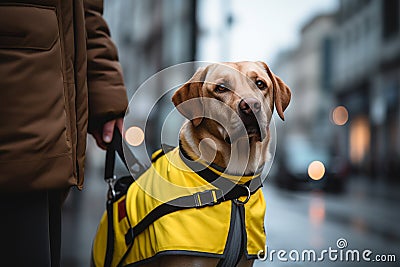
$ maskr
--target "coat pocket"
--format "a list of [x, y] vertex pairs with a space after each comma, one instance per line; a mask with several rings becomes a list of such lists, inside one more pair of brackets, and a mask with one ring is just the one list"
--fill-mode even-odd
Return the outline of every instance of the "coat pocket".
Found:
[[43, 50], [50, 50], [59, 37], [58, 30], [58, 26], [56, 14], [54, 8], [37, 6], [21, 5], [12, 6], [6, 5], [0, 5], [0, 48], [28, 49]]
[[61, 48], [58, 21], [55, 8], [26, 5], [0, 5], [0, 131], [0, 161], [24, 161], [41, 160], [45, 158], [59, 157], [71, 152], [71, 145], [67, 136], [67, 125], [65, 104], [62, 62], [63, 58]]

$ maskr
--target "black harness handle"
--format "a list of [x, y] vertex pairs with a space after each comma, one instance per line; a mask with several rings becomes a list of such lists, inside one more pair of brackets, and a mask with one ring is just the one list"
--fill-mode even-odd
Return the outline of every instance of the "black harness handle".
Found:
[[[111, 142], [107, 147], [106, 156], [104, 178], [109, 187], [108, 192], [107, 204], [106, 206], [108, 223], [107, 236], [107, 242], [106, 253], [105, 257], [104, 266], [107, 267], [111, 266], [113, 257], [114, 249], [114, 236], [113, 213], [113, 204], [116, 199], [117, 193], [114, 186], [116, 181], [116, 178], [114, 174], [115, 164], [115, 158], [117, 153], [118, 155], [127, 169], [131, 174], [135, 176], [144, 171], [145, 168], [132, 153], [129, 148], [123, 149], [123, 141], [121, 133], [117, 127], [114, 127], [113, 138]], [[132, 168], [129, 167], [127, 159], [132, 163]]]
[[[117, 127], [114, 128], [113, 138], [111, 142], [107, 147], [106, 157], [105, 170], [105, 180], [109, 178], [113, 178], [114, 174], [115, 158], [115, 154], [117, 153], [127, 169], [133, 174], [142, 172], [145, 168], [139, 161], [131, 151], [128, 147], [124, 150], [122, 145], [124, 144], [121, 133]], [[128, 162], [132, 164], [130, 167], [128, 164]]]

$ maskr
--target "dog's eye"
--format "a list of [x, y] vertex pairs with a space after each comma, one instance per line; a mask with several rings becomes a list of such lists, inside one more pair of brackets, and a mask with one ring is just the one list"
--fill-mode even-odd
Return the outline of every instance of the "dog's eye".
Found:
[[266, 88], [266, 84], [262, 81], [261, 80], [257, 80], [256, 83], [257, 87], [262, 90], [264, 90]]
[[219, 93], [223, 93], [229, 91], [229, 89], [223, 84], [217, 84], [215, 88], [215, 92]]

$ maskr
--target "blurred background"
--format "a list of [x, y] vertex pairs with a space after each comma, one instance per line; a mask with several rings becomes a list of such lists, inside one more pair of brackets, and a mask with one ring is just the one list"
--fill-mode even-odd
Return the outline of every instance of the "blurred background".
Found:
[[[119, 52], [129, 96], [147, 79], [160, 70], [179, 63], [196, 60], [207, 61], [228, 61], [263, 60], [292, 88], [293, 99], [285, 114], [285, 123], [275, 117], [278, 134], [277, 147], [274, 163], [263, 187], [267, 202], [266, 225], [268, 250], [314, 249], [320, 251], [329, 247], [336, 248], [336, 242], [340, 237], [347, 240], [349, 249], [370, 249], [376, 254], [395, 254], [397, 263], [369, 263], [375, 266], [399, 266], [400, 258], [400, 138], [400, 0], [279, 0], [105, 0], [104, 14]], [[103, 180], [104, 152], [95, 147], [92, 137], [88, 137], [88, 147], [85, 188], [82, 193], [73, 189], [64, 207], [63, 224], [62, 266], [89, 266], [91, 245], [99, 221], [104, 211], [107, 187]], [[146, 136], [149, 152], [160, 147], [160, 130], [165, 117], [161, 116], [173, 108], [168, 99], [159, 103], [148, 123], [152, 129]], [[286, 263], [275, 261], [257, 262], [256, 266], [310, 265], [307, 263]], [[327, 261], [315, 265], [342, 266], [366, 266], [363, 262], [348, 263]], [[143, 101], [154, 102], [162, 88], [154, 88]], [[165, 127], [177, 127], [182, 120]], [[138, 121], [142, 119], [138, 106]]]

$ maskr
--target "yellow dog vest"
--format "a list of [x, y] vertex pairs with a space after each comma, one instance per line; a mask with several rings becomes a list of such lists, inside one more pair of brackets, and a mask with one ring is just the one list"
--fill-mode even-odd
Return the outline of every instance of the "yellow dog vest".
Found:
[[[245, 254], [248, 259], [256, 258], [259, 251], [264, 249], [266, 237], [264, 227], [265, 201], [261, 190], [257, 189], [244, 205], [237, 205], [232, 201], [223, 201], [212, 206], [198, 208], [194, 207], [184, 209], [164, 215], [156, 220], [138, 235], [133, 237], [131, 242], [127, 242], [127, 233], [153, 211], [164, 203], [168, 202], [183, 196], [194, 196], [196, 203], [202, 204], [202, 197], [195, 193], [204, 192], [209, 193], [211, 199], [216, 199], [215, 186], [207, 181], [204, 176], [207, 172], [239, 184], [251, 181], [257, 176], [235, 176], [223, 174], [216, 166], [205, 166], [196, 162], [197, 166], [203, 166], [203, 170], [194, 170], [190, 168], [180, 153], [178, 147], [165, 154], [160, 150], [154, 153], [152, 166], [130, 185], [128, 192], [113, 204], [113, 228], [114, 234], [112, 266], [117, 266], [122, 260], [122, 266], [151, 260], [154, 256], [169, 255], [193, 255], [209, 257], [224, 258], [226, 245], [229, 239], [231, 227], [231, 219], [236, 209], [240, 210], [244, 242]], [[102, 217], [93, 245], [92, 259], [95, 266], [104, 266], [107, 240], [107, 212]], [[238, 199], [243, 201], [246, 197]]]

